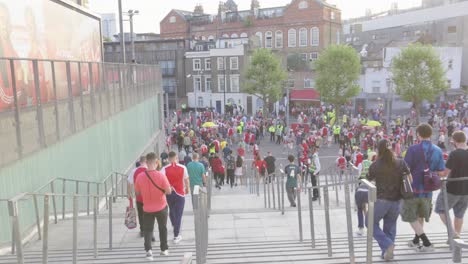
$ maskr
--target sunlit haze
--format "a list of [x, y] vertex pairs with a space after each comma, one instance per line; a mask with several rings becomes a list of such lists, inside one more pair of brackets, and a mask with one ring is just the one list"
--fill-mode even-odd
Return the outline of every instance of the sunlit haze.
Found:
[[[195, 4], [199, 3], [203, 5], [205, 13], [216, 14], [218, 6], [219, 0], [174, 0], [168, 1], [164, 0], [122, 0], [123, 4], [123, 10], [135, 9], [139, 10], [140, 14], [135, 20], [135, 30], [137, 33], [148, 32], [159, 32], [159, 23], [171, 9], [180, 9], [189, 11], [193, 11]], [[327, 1], [332, 4], [336, 4], [342, 11], [344, 19], [349, 18], [363, 16], [367, 8], [371, 9], [373, 13], [388, 10], [392, 2], [397, 2], [400, 9], [418, 6], [421, 4], [421, 0], [332, 0]], [[90, 0], [90, 9], [95, 12], [100, 13], [118, 13], [117, 8], [117, 0]], [[261, 7], [271, 7], [284, 5], [290, 3], [292, 0], [260, 0]], [[240, 10], [245, 10], [250, 8], [251, 0], [236, 0]], [[126, 25], [126, 31], [128, 31], [128, 25]]]

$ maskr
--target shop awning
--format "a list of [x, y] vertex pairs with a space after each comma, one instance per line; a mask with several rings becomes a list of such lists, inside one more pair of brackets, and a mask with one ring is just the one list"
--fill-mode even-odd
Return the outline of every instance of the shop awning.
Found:
[[300, 90], [296, 89], [292, 89], [290, 93], [290, 100], [293, 101], [305, 101], [303, 102], [310, 101], [320, 101], [320, 96], [317, 90], [313, 89], [306, 89]]

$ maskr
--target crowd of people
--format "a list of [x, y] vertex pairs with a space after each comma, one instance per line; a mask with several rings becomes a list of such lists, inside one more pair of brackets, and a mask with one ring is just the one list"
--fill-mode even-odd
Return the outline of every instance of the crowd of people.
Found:
[[[166, 122], [166, 149], [157, 157], [154, 152], [140, 158], [138, 166], [129, 176], [129, 193], [135, 190], [141, 235], [144, 239], [148, 260], [153, 258], [151, 244], [155, 219], [158, 223], [161, 254], [168, 255], [167, 230], [167, 220], [168, 216], [173, 227], [175, 245], [182, 241], [181, 226], [186, 194], [193, 194], [194, 186], [207, 186], [207, 171], [213, 172], [214, 186], [220, 190], [226, 186], [232, 188], [244, 184], [249, 170], [255, 170], [258, 178], [270, 182], [277, 169], [275, 154], [260, 149], [266, 144], [282, 146], [282, 154], [287, 156], [289, 163], [284, 169], [287, 196], [291, 207], [296, 207], [296, 194], [310, 182], [314, 187], [322, 170], [319, 154], [320, 148], [338, 148], [336, 167], [337, 171], [356, 170], [357, 179], [365, 179], [376, 182], [378, 199], [376, 206], [374, 236], [382, 249], [382, 258], [392, 260], [396, 229], [396, 220], [401, 213], [403, 221], [410, 223], [416, 235], [408, 245], [424, 252], [433, 250], [433, 246], [424, 231], [423, 222], [428, 221], [432, 207], [432, 191], [428, 192], [424, 186], [425, 171], [438, 172], [438, 176], [462, 177], [468, 174], [466, 151], [466, 135], [468, 128], [468, 121], [465, 115], [466, 105], [458, 101], [443, 111], [430, 111], [429, 123], [434, 124], [440, 135], [436, 139], [436, 145], [432, 144], [433, 130], [430, 125], [413, 126], [414, 120], [411, 116], [405, 119], [399, 116], [386, 125], [381, 108], [352, 115], [341, 108], [340, 114], [332, 107], [307, 108], [305, 112], [296, 112], [292, 123], [287, 125], [285, 116], [278, 115], [273, 118], [265, 118], [261, 112], [250, 117], [239, 111], [234, 111], [224, 116], [211, 111], [183, 114], [179, 112], [173, 122]], [[448, 192], [454, 195], [449, 197], [449, 205], [456, 209], [455, 228], [459, 236], [468, 200], [468, 187], [452, 186]], [[364, 234], [367, 190], [365, 185], [360, 185], [355, 192], [358, 215], [358, 234]], [[399, 204], [401, 199], [400, 189], [402, 174], [411, 178], [415, 199], [404, 200], [401, 212]], [[438, 198], [436, 209], [443, 219], [444, 212]], [[313, 189], [313, 202], [321, 196], [318, 189]], [[446, 138], [444, 133], [449, 131], [445, 124], [452, 125]], [[379, 223], [384, 220], [384, 230], [380, 229]]]

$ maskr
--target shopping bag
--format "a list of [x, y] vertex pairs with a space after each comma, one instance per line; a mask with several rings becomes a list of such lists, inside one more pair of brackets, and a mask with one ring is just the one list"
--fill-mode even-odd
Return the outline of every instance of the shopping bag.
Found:
[[137, 222], [136, 218], [137, 214], [136, 210], [133, 205], [133, 199], [130, 198], [129, 201], [129, 206], [126, 208], [125, 225], [128, 229], [133, 229], [137, 227]]

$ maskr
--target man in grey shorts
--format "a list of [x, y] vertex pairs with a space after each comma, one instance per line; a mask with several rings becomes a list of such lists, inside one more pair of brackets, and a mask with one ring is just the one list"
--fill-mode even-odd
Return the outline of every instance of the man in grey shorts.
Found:
[[[450, 178], [457, 178], [468, 177], [468, 156], [467, 137], [463, 131], [456, 131], [452, 136], [453, 143], [456, 149], [450, 153], [448, 160], [447, 159], [445, 174]], [[468, 206], [468, 181], [461, 181], [459, 182], [449, 182], [447, 185], [447, 197], [449, 210], [453, 209], [455, 217], [454, 222], [454, 227], [455, 231], [454, 238], [460, 238], [460, 234], [462, 229], [464, 215]], [[440, 192], [436, 202], [435, 212], [439, 214], [442, 220], [446, 225], [446, 214], [444, 206], [444, 197]]]

